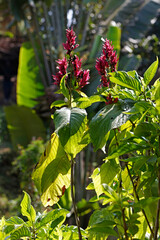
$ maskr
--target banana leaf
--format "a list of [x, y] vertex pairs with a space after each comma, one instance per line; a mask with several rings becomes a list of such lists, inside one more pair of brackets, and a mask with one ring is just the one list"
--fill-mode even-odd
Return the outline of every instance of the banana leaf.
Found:
[[11, 138], [12, 143], [14, 148], [16, 149], [18, 144], [23, 146], [26, 147], [31, 141], [32, 140], [36, 138], [40, 138], [45, 139], [46, 137], [46, 130], [41, 119], [39, 117], [35, 112], [35, 111], [30, 109], [30, 108], [22, 106], [12, 105], [13, 106], [8, 106], [4, 107], [7, 123], [7, 127], [8, 127]]
[[17, 84], [17, 103], [18, 105], [22, 105], [28, 107], [33, 107], [38, 103], [34, 100], [41, 96], [44, 95], [44, 86], [43, 86], [39, 72], [39, 68], [36, 62], [35, 57], [34, 51], [32, 47], [30, 42], [26, 42], [24, 43], [23, 43], [20, 50], [19, 63], [18, 69]]

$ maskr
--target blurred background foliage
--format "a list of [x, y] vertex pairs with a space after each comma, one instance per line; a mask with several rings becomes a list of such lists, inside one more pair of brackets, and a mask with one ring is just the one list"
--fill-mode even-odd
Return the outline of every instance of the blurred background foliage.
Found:
[[[75, 53], [83, 59], [83, 68], [89, 68], [91, 71], [91, 83], [83, 90], [89, 95], [95, 92], [100, 82], [98, 73], [95, 68], [95, 64], [96, 58], [100, 56], [102, 44], [101, 38], [107, 38], [111, 40], [119, 57], [118, 69], [127, 71], [135, 69], [142, 75], [147, 68], [160, 54], [160, 34], [159, 30], [160, 22], [160, 0], [80, 0], [0, 0], [0, 77], [1, 89], [5, 92], [1, 94], [0, 123], [0, 161], [1, 165], [0, 176], [0, 216], [5, 215], [12, 215], [15, 211], [19, 212], [16, 206], [24, 188], [30, 194], [37, 208], [42, 207], [36, 190], [31, 179], [31, 173], [40, 156], [43, 151], [45, 143], [54, 129], [54, 125], [50, 119], [51, 112], [50, 105], [53, 101], [62, 97], [55, 93], [57, 89], [52, 80], [52, 76], [56, 71], [56, 60], [64, 56], [64, 51], [61, 43], [66, 42], [65, 35], [65, 29], [72, 27], [76, 33], [77, 37], [77, 41], [80, 46]], [[90, 176], [94, 168], [99, 165], [103, 156], [102, 152], [94, 153], [91, 144], [77, 157], [76, 175], [78, 190], [76, 198], [81, 216], [90, 212], [94, 209], [98, 209], [97, 204], [92, 206], [86, 201], [90, 198], [89, 193], [85, 189], [88, 183], [88, 176]], [[72, 204], [67, 190], [60, 203], [60, 204], [69, 210]], [[92, 108], [88, 108], [88, 112], [92, 115], [100, 107], [97, 103]], [[10, 92], [9, 97], [5, 91], [6, 88], [13, 88]], [[17, 74], [17, 81], [13, 78]], [[2, 107], [3, 104], [11, 106]], [[4, 96], [7, 101], [3, 101]], [[11, 96], [12, 103], [9, 101]], [[83, 169], [80, 173], [80, 168]]]

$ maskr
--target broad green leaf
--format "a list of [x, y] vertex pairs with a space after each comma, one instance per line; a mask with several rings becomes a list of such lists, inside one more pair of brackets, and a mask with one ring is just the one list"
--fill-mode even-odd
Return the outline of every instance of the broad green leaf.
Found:
[[129, 138], [131, 139], [127, 139], [127, 140], [122, 142], [122, 144], [121, 144], [115, 149], [111, 152], [109, 156], [107, 156], [107, 159], [110, 159], [118, 157], [125, 154], [134, 152], [135, 151], [139, 151], [137, 150], [142, 151], [143, 149], [147, 149], [151, 147], [146, 143], [147, 142], [140, 140], [142, 139], [134, 138], [136, 139]]
[[117, 104], [111, 104], [106, 106], [99, 111], [92, 119], [89, 126], [90, 130], [89, 128], [91, 139], [91, 140], [96, 150], [103, 147], [106, 142], [105, 136], [106, 137], [108, 132], [112, 129], [117, 128], [124, 124], [129, 118], [129, 115], [124, 113], [124, 111], [130, 111], [133, 105], [133, 101], [131, 99], [131, 102], [126, 100], [122, 102], [120, 102]]
[[[43, 217], [39, 220], [37, 220], [35, 225], [37, 230], [38, 229], [39, 229], [45, 226], [50, 222], [54, 221], [59, 218], [62, 217], [61, 222], [63, 223], [65, 221], [66, 217], [66, 214], [69, 212], [65, 209], [56, 209], [54, 210], [53, 210], [44, 215], [44, 217]], [[53, 229], [53, 226], [52, 227]]]
[[117, 234], [113, 229], [115, 225], [114, 218], [113, 214], [106, 209], [108, 208], [104, 208], [104, 209], [94, 211], [90, 218], [87, 230], [88, 230], [88, 236], [90, 240], [93, 239], [98, 240], [100, 239], [105, 240], [109, 235], [113, 236], [117, 236]]
[[31, 236], [31, 232], [30, 232], [29, 228], [24, 225], [24, 226], [19, 227], [12, 232], [10, 238], [11, 240], [15, 240], [20, 239], [23, 237], [30, 237]]
[[62, 92], [62, 93], [64, 96], [65, 97], [68, 99], [69, 99], [69, 91], [67, 87], [66, 86], [66, 82], [65, 78], [66, 80], [66, 75], [64, 75], [61, 80], [60, 85], [60, 89]]
[[98, 95], [94, 95], [90, 97], [84, 97], [77, 99], [78, 103], [77, 101], [77, 106], [78, 108], [82, 108], [84, 109], [90, 106], [94, 103], [99, 102], [105, 102], [106, 100], [102, 97]]
[[126, 87], [130, 89], [132, 89], [136, 91], [141, 92], [141, 84], [137, 76], [136, 71], [132, 72], [128, 72], [128, 73], [123, 71], [120, 71], [116, 72], [110, 73], [111, 77], [110, 76], [110, 81], [115, 83], [121, 86]]
[[121, 174], [122, 178], [122, 185], [124, 188], [124, 189], [128, 190], [129, 186], [130, 186], [130, 182], [131, 182], [130, 178], [128, 174], [127, 168], [125, 168], [122, 172]]
[[106, 227], [102, 226], [103, 227], [99, 226], [101, 227], [98, 226], [94, 226], [96, 227], [92, 227], [88, 229], [88, 240], [106, 240], [108, 236], [114, 236], [118, 237], [118, 235], [114, 229], [110, 227], [104, 226]]
[[153, 100], [157, 100], [160, 99], [160, 79], [157, 79], [154, 84], [154, 89], [152, 91], [152, 96]]
[[24, 223], [23, 219], [17, 216], [14, 216], [6, 220], [6, 224], [8, 225], [12, 225], [17, 224], [15, 225], [23, 224], [24, 224]]
[[36, 217], [36, 213], [35, 210], [31, 204], [31, 200], [29, 195], [24, 191], [24, 197], [20, 205], [21, 207], [21, 211], [22, 215], [27, 217], [29, 221], [33, 224], [33, 221], [34, 223]]
[[147, 223], [145, 219], [145, 218], [142, 213], [138, 213], [142, 215], [138, 218], [137, 219], [139, 222], [139, 224], [135, 224], [138, 226], [138, 231], [135, 235], [134, 237], [137, 239], [145, 240], [145, 236], [147, 228]]
[[146, 199], [142, 199], [138, 201], [138, 202], [133, 205], [136, 207], [140, 207], [138, 208], [144, 209], [150, 205], [154, 204], [155, 202], [159, 202], [158, 201], [160, 198], [160, 197], [150, 197]]
[[142, 123], [138, 124], [134, 131], [134, 134], [138, 137], [146, 137], [146, 138], [151, 136], [152, 135], [157, 135], [157, 132], [155, 127], [152, 123], [144, 122], [140, 122]]
[[12, 143], [15, 149], [17, 146], [19, 144], [23, 146], [27, 146], [31, 141], [34, 138], [32, 137], [36, 138], [40, 137], [44, 139], [45, 139], [46, 135], [46, 130], [41, 119], [39, 117], [35, 112], [35, 111], [30, 109], [30, 108], [22, 106], [12, 105], [13, 106], [8, 106], [4, 108], [5, 113], [7, 122], [7, 124], [11, 137]]
[[56, 100], [58, 101], [54, 101], [50, 106], [51, 110], [53, 107], [61, 107], [67, 104], [66, 103], [64, 100]]
[[39, 162], [35, 168], [32, 176], [35, 183], [41, 195], [41, 199], [44, 206], [50, 206], [58, 202], [60, 197], [62, 196], [66, 188], [67, 189], [70, 185], [70, 163], [69, 159], [62, 146], [56, 133], [52, 134], [51, 139], [47, 145], [45, 150], [41, 157]]
[[[72, 226], [74, 225], [68, 226], [64, 226], [66, 225], [62, 226], [62, 229], [61, 227], [63, 234], [63, 239], [66, 240], [74, 240], [72, 239], [76, 240], [79, 240], [79, 238], [77, 226]], [[87, 238], [84, 237], [86, 237], [86, 233], [85, 232], [81, 227], [80, 231], [81, 229], [82, 238], [83, 240]]]
[[81, 142], [85, 133], [87, 130], [87, 114], [85, 110], [84, 109], [74, 108], [70, 109], [65, 107], [58, 110], [56, 111], [54, 115], [55, 129], [56, 134], [58, 135], [61, 143], [67, 153], [74, 158], [87, 144], [85, 141]]
[[97, 224], [103, 223], [104, 221], [108, 221], [108, 225], [112, 225], [116, 224], [114, 222], [114, 217], [112, 213], [107, 210], [107, 208], [101, 208], [103, 209], [94, 211], [90, 218], [88, 226], [93, 226]]
[[158, 57], [157, 60], [151, 64], [149, 68], [145, 71], [144, 76], [144, 82], [146, 86], [148, 85], [155, 75], [158, 67]]
[[[114, 161], [116, 160], [111, 160], [113, 161], [108, 161], [101, 165], [100, 170], [98, 167], [91, 176], [92, 180], [93, 181], [95, 190], [97, 194], [97, 196], [101, 195], [103, 192], [103, 188], [102, 184], [106, 183], [107, 184], [111, 183], [114, 178], [118, 173], [120, 169], [119, 165]], [[97, 175], [96, 173], [97, 171]]]
[[36, 99], [41, 96], [44, 95], [44, 87], [42, 83], [41, 77], [39, 72], [39, 68], [36, 62], [35, 57], [34, 51], [30, 42], [27, 42], [23, 43], [20, 50], [19, 61], [18, 71], [17, 80], [17, 103], [18, 105], [22, 105], [28, 107], [34, 107], [37, 103]]

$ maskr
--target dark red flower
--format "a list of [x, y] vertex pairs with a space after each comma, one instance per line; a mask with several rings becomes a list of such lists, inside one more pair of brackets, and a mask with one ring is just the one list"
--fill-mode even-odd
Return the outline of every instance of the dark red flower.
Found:
[[110, 44], [110, 41], [106, 39], [102, 47], [102, 49], [103, 55], [107, 58], [105, 59], [109, 59], [111, 56], [113, 52], [113, 48], [112, 44], [111, 46], [112, 42]]
[[78, 56], [75, 55], [73, 61], [72, 62], [74, 71], [74, 75], [77, 79], [78, 78], [81, 71], [79, 70], [81, 70], [82, 60], [83, 59], [79, 59]]
[[66, 43], [63, 43], [64, 49], [67, 50], [67, 54], [69, 54], [70, 56], [71, 51], [72, 51], [78, 47], [80, 45], [76, 44], [75, 38], [76, 40], [76, 36], [74, 31], [73, 30], [72, 28], [71, 30], [69, 29], [66, 30], [66, 35], [67, 39]]
[[118, 102], [118, 98], [113, 99], [110, 93], [106, 98], [107, 101], [104, 103], [107, 105], [111, 104], [116, 103]]
[[89, 74], [89, 70], [83, 70], [82, 72], [81, 70], [80, 76], [79, 87], [82, 88], [86, 85], [89, 84], [90, 75]]
[[55, 74], [57, 75], [52, 75], [54, 80], [54, 84], [53, 82], [54, 85], [58, 85], [59, 87], [61, 79], [63, 76], [63, 75], [58, 72], [58, 73]]
[[96, 60], [96, 64], [95, 66], [101, 76], [101, 80], [103, 88], [104, 87], [109, 87], [109, 82], [110, 84], [109, 77], [108, 73], [116, 71], [116, 67], [118, 60], [117, 56], [115, 51], [113, 51], [113, 47], [110, 42], [110, 41], [106, 39], [102, 47], [102, 55]]
[[65, 76], [68, 65], [68, 63], [65, 57], [62, 59], [57, 60], [57, 64], [58, 62], [59, 66], [57, 66], [57, 69], [59, 69], [59, 74], [60, 72], [63, 76], [64, 74]]
[[97, 57], [96, 64], [95, 66], [98, 71], [100, 75], [105, 75], [106, 73], [106, 67], [109, 67], [108, 63], [106, 61], [105, 55], [104, 57], [103, 55], [101, 56], [98, 58]]
[[65, 57], [61, 60], [62, 59], [57, 60], [57, 64], [58, 62], [59, 66], [57, 66], [57, 69], [59, 69], [58, 73], [55, 74], [57, 75], [53, 75], [53, 79], [55, 80], [54, 84], [59, 86], [60, 84], [61, 79], [67, 72], [68, 63]]

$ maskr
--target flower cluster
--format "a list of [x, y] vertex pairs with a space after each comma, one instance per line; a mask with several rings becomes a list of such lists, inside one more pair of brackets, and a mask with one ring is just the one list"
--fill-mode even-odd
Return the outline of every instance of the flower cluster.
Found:
[[66, 43], [63, 43], [64, 49], [67, 50], [67, 54], [71, 55], [70, 54], [71, 52], [79, 46], [80, 45], [76, 44], [76, 40], [75, 42], [76, 37], [75, 33], [72, 28], [71, 30], [69, 29], [66, 30], [66, 35], [67, 39]]
[[80, 89], [84, 87], [87, 84], [89, 84], [90, 75], [89, 74], [89, 70], [83, 70], [81, 67], [82, 63], [82, 59], [78, 59], [80, 58], [76, 55], [72, 56], [72, 51], [79, 46], [76, 42], [75, 40], [76, 38], [75, 31], [74, 33], [73, 29], [67, 29], [66, 32], [67, 41], [63, 45], [65, 50], [67, 50], [67, 55], [69, 55], [69, 58], [64, 57], [61, 61], [60, 59], [57, 61], [58, 65], [57, 67], [58, 71], [55, 76], [53, 74], [54, 84], [59, 86], [62, 78], [66, 73], [67, 75], [67, 70], [68, 66], [71, 72], [70, 75], [70, 78], [74, 78], [75, 81], [74, 81], [76, 88], [76, 89]]
[[68, 63], [65, 57], [61, 60], [60, 58], [57, 62], [59, 65], [58, 67], [57, 65], [57, 69], [59, 70], [56, 75], [53, 75], [53, 79], [55, 80], [54, 84], [59, 86], [60, 84], [61, 79], [67, 72]]
[[113, 99], [110, 93], [106, 98], [107, 101], [104, 103], [107, 105], [114, 103], [117, 103], [118, 102], [118, 98]]
[[103, 88], [104, 87], [109, 87], [110, 81], [109, 82], [109, 77], [108, 73], [110, 72], [114, 72], [116, 69], [116, 67], [118, 60], [117, 56], [115, 51], [113, 51], [113, 47], [109, 41], [109, 40], [106, 39], [103, 45], [102, 50], [102, 55], [98, 58], [97, 58], [95, 66], [101, 76], [101, 80]]

